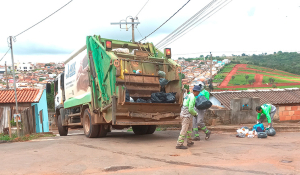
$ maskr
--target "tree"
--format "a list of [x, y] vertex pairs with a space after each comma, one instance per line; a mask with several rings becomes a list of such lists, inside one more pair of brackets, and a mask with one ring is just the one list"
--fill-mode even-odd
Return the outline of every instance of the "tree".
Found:
[[272, 84], [272, 88], [276, 88], [278, 87], [274, 84], [273, 86]]
[[244, 54], [243, 52], [242, 56], [246, 56], [245, 52]]
[[255, 79], [250, 79], [248, 82], [250, 85], [255, 83]]
[[204, 56], [205, 55], [200, 55], [200, 58], [203, 58]]
[[235, 78], [235, 76], [232, 76], [231, 79], [234, 80]]
[[262, 84], [265, 84], [265, 80], [262, 80]]
[[51, 93], [46, 93], [47, 101], [47, 105], [49, 109], [54, 109], [54, 83], [51, 83]]
[[273, 78], [269, 78], [270, 85], [271, 83], [272, 85], [275, 81], [275, 79]]
[[39, 82], [40, 81], [46, 80], [43, 78], [39, 78]]
[[247, 81], [249, 77], [249, 76], [250, 75], [245, 75], [246, 82], [249, 82]]
[[188, 90], [189, 89], [189, 85], [186, 85], [185, 83], [184, 88]]

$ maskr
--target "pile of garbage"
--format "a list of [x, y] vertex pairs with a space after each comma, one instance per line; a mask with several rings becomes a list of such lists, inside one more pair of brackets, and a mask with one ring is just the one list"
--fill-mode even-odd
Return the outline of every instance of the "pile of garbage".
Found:
[[275, 128], [271, 127], [265, 130], [263, 124], [261, 123], [257, 123], [259, 124], [254, 125], [252, 130], [251, 130], [247, 127], [243, 127], [237, 130], [237, 134], [236, 137], [243, 138], [247, 137], [250, 138], [258, 137], [259, 138], [267, 138], [269, 136], [275, 136], [276, 134]]
[[[128, 102], [145, 103], [174, 103], [176, 100], [176, 92], [174, 92], [166, 93], [165, 88], [165, 87], [169, 82], [168, 80], [164, 78], [166, 75], [166, 73], [162, 71], [158, 71], [158, 75], [160, 76], [159, 82], [161, 87], [160, 92], [156, 92], [151, 94], [151, 98], [146, 100], [141, 98], [138, 98], [135, 102], [134, 100], [130, 95], [128, 91], [129, 90], [126, 90], [126, 94], [125, 101]], [[139, 74], [139, 70], [138, 69], [135, 73]]]

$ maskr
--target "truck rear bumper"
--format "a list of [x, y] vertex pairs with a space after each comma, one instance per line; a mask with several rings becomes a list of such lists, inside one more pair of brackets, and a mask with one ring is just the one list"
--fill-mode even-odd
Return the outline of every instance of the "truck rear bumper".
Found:
[[181, 120], [179, 119], [168, 120], [158, 121], [135, 121], [125, 120], [121, 119], [116, 121], [116, 125], [132, 125], [130, 126], [135, 125], [177, 125], [181, 123]]

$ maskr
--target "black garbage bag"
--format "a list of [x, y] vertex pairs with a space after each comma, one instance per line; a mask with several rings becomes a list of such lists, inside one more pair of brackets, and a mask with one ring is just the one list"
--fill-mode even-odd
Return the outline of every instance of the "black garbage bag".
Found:
[[138, 103], [147, 103], [147, 101], [143, 99], [139, 98], [135, 101]]
[[127, 89], [126, 88], [125, 98], [125, 102], [130, 102], [130, 95]]
[[171, 92], [173, 93], [165, 93], [167, 94], [166, 97], [166, 103], [174, 103], [176, 99], [176, 92]]
[[274, 128], [272, 127], [271, 127], [267, 130], [267, 134], [268, 136], [272, 136], [276, 135], [276, 132]]
[[176, 92], [174, 93], [170, 93], [159, 92], [155, 93], [152, 93], [151, 96], [151, 102], [154, 103], [174, 103], [176, 99], [175, 94], [176, 96]]
[[267, 138], [267, 133], [265, 132], [258, 132], [257, 134], [258, 138]]
[[151, 99], [148, 99], [146, 103], [152, 103]]
[[196, 102], [195, 107], [199, 110], [204, 110], [209, 108], [213, 105], [212, 104], [209, 100], [207, 100], [205, 96], [199, 96], [196, 100]]

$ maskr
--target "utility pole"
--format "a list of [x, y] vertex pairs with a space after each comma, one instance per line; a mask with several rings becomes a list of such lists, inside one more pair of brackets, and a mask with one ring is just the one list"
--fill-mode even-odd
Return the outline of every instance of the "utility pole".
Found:
[[210, 65], [210, 78], [212, 81], [212, 55], [210, 51], [211, 64]]
[[132, 19], [132, 41], [134, 44], [135, 40], [134, 29], [134, 18], [130, 18]]
[[[16, 108], [16, 113], [19, 114], [18, 107], [17, 99], [16, 84], [15, 75], [14, 64], [13, 51], [12, 40], [12, 36], [10, 36], [10, 45], [11, 53], [12, 65], [13, 75], [13, 79], [14, 83], [13, 81], [15, 94]], [[18, 123], [18, 117], [16, 117], [17, 134], [18, 138], [20, 136]]]
[[6, 62], [5, 60], [5, 65], [6, 79], [6, 89], [9, 89], [8, 78], [7, 67]]
[[[132, 25], [131, 29], [132, 27], [132, 43], [136, 42], [135, 41], [134, 29], [135, 23], [136, 25], [140, 24], [140, 22], [136, 22], [134, 21], [139, 19], [136, 17], [135, 18], [131, 16], [129, 16], [125, 19], [127, 20], [122, 20], [118, 23], [111, 23], [111, 25], [120, 25], [120, 29], [126, 29], [126, 31], [128, 31], [127, 24], [131, 24]], [[126, 26], [126, 28], [122, 28], [122, 24], [125, 24]], [[128, 17], [129, 18], [131, 19], [131, 22], [127, 22]]]

